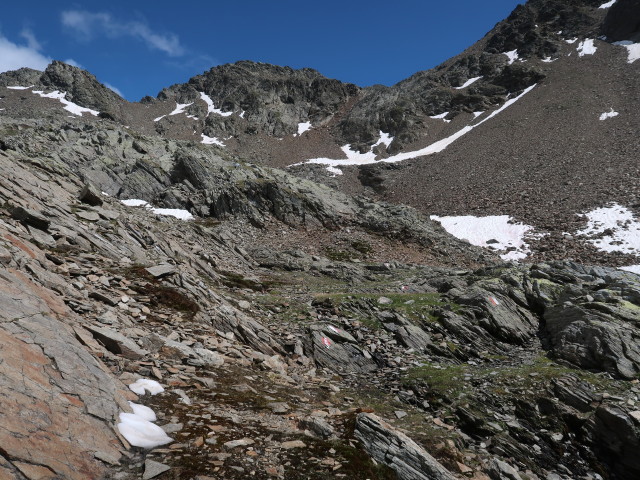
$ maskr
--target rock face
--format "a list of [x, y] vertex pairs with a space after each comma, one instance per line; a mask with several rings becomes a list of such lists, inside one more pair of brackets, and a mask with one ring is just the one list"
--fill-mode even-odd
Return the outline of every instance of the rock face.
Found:
[[400, 480], [452, 480], [456, 478], [423, 449], [404, 434], [398, 431], [375, 415], [364, 413], [359, 413], [356, 419], [355, 436], [362, 444], [364, 449], [375, 459], [393, 469]]
[[[280, 137], [297, 133], [299, 123], [309, 122], [317, 126], [327, 123], [350, 99], [358, 96], [360, 89], [354, 85], [327, 78], [316, 71], [308, 68], [298, 70], [247, 61], [242, 61], [234, 64], [215, 67], [204, 74], [191, 78], [187, 84], [176, 85], [163, 90], [157, 97], [161, 100], [174, 99], [179, 103], [188, 103], [200, 98], [200, 91], [208, 95], [216, 107], [224, 112], [245, 112], [242, 120], [235, 116], [207, 115], [206, 110], [197, 112], [200, 116], [207, 117], [207, 127], [226, 136], [242, 133], [254, 134], [259, 133]], [[268, 110], [263, 107], [269, 105]]]
[[112, 429], [119, 409], [126, 408], [123, 386], [113, 378], [108, 370], [88, 353], [76, 339], [72, 328], [59, 319], [72, 317], [72, 313], [56, 298], [56, 294], [35, 284], [20, 272], [9, 269], [0, 273], [0, 388], [2, 399], [0, 417], [3, 427], [0, 433], [1, 453], [13, 467], [29, 478], [66, 478], [73, 479], [102, 478], [106, 467], [94, 457], [110, 458], [117, 462], [121, 455], [121, 445]]

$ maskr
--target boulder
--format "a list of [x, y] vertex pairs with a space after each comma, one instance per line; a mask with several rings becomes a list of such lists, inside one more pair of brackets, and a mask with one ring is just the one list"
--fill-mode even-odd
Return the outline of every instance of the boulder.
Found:
[[374, 414], [361, 413], [356, 416], [354, 435], [360, 442], [363, 448], [372, 458], [394, 470], [400, 480], [454, 480], [456, 477], [443, 467], [440, 463], [421, 447], [407, 436], [390, 425]]

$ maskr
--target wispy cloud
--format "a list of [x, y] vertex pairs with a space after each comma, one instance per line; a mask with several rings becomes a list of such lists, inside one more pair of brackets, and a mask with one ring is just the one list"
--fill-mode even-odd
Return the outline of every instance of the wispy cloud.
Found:
[[0, 72], [15, 70], [23, 67], [27, 67], [38, 70], [44, 70], [51, 61], [51, 59], [40, 52], [41, 45], [30, 30], [23, 30], [21, 36], [27, 41], [27, 45], [20, 45], [11, 41], [0, 34]]
[[80, 38], [87, 41], [97, 36], [105, 35], [109, 38], [133, 37], [144, 42], [149, 48], [161, 51], [172, 57], [178, 57], [184, 54], [185, 50], [180, 43], [178, 36], [172, 33], [156, 33], [146, 24], [139, 21], [124, 21], [114, 18], [111, 14], [102, 12], [91, 12], [83, 10], [68, 10], [61, 13], [61, 20], [63, 25], [73, 32]]
[[117, 94], [121, 97], [124, 98], [124, 96], [120, 90], [114, 86], [106, 82], [104, 82], [104, 85], [111, 90]]

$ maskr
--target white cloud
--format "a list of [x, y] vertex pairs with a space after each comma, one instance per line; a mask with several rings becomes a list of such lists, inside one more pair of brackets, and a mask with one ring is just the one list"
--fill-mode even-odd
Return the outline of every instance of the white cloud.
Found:
[[120, 90], [114, 86], [108, 83], [104, 82], [104, 85], [111, 90], [117, 94], [121, 97], [124, 98], [124, 96]]
[[73, 59], [71, 58], [64, 60], [64, 63], [79, 68], [84, 69], [84, 67], [79, 63]]
[[24, 30], [21, 35], [27, 39], [27, 45], [19, 45], [10, 41], [4, 36], [0, 35], [0, 72], [15, 70], [24, 67], [28, 67], [37, 70], [44, 70], [52, 59], [42, 54], [39, 50], [40, 46], [32, 32]]
[[26, 40], [27, 40], [27, 45], [30, 49], [38, 51], [42, 49], [41, 45], [31, 30], [27, 28], [25, 28], [21, 31], [20, 36]]
[[150, 48], [162, 51], [172, 57], [178, 57], [185, 53], [177, 35], [171, 33], [160, 34], [153, 31], [144, 23], [137, 21], [121, 21], [112, 17], [109, 13], [100, 12], [96, 13], [80, 10], [69, 10], [63, 12], [61, 16], [62, 24], [74, 32], [83, 40], [88, 40], [98, 35], [105, 35], [110, 38], [133, 37], [142, 41]]

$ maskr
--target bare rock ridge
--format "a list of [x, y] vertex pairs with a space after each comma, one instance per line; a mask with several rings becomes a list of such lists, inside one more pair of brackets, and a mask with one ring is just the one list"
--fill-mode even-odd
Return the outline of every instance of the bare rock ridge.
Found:
[[[544, 111], [543, 124], [567, 119], [556, 112], [584, 110], [588, 115], [567, 123], [576, 131], [588, 124], [596, 138], [575, 134], [601, 163], [571, 171], [588, 152], [550, 146], [538, 160], [546, 187], [566, 173], [575, 182], [540, 207], [553, 217], [580, 192], [588, 190], [599, 206], [611, 198], [598, 191], [633, 192], [637, 116], [630, 114], [639, 82], [623, 48], [606, 42], [638, 38], [638, 0], [621, 0], [601, 9], [602, 0], [532, 0], [517, 9], [473, 47], [434, 70], [419, 73], [395, 86], [362, 88], [326, 78], [312, 69], [297, 70], [245, 61], [218, 67], [134, 104], [124, 101], [83, 70], [54, 61], [44, 72], [26, 69], [0, 74], [0, 332], [0, 480], [99, 479], [312, 479], [635, 480], [640, 477], [640, 275], [616, 269], [608, 257], [596, 257], [600, 265], [571, 260], [557, 248], [535, 263], [504, 262], [495, 253], [451, 236], [429, 216], [432, 202], [455, 209], [472, 197], [486, 209], [507, 198], [513, 182], [504, 173], [481, 176], [486, 189], [474, 189], [474, 154], [485, 151], [482, 168], [501, 155], [501, 136], [513, 143], [507, 163], [525, 181], [536, 175], [519, 167], [539, 145], [523, 134]], [[381, 158], [456, 133], [479, 108], [488, 113], [536, 82], [532, 104], [477, 135], [469, 134], [462, 149], [432, 157], [429, 164], [372, 164], [331, 179], [313, 167], [279, 170], [296, 159], [335, 153], [344, 142]], [[630, 97], [628, 111], [617, 105], [625, 122], [601, 131], [589, 123], [590, 108], [605, 108], [568, 92], [610, 81]], [[593, 39], [602, 56], [578, 58], [573, 40]], [[615, 188], [596, 184], [603, 171], [620, 179]], [[416, 196], [413, 207], [391, 201], [401, 194]], [[40, 97], [39, 90], [64, 92], [65, 99]], [[423, 185], [418, 191], [401, 182], [407, 175]], [[514, 210], [536, 208], [522, 195]], [[380, 131], [396, 136], [390, 145], [378, 142]], [[553, 232], [539, 240], [553, 245]], [[581, 77], [580, 86], [561, 82]], [[447, 173], [440, 184], [431, 176]]]

